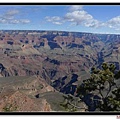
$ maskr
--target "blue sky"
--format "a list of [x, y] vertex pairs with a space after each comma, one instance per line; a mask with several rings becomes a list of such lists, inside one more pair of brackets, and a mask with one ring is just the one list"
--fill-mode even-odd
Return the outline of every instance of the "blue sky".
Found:
[[24, 5], [18, 6], [20, 5], [16, 5], [10, 6], [12, 5], [5, 5], [7, 6], [2, 5], [1, 7], [0, 5], [0, 30], [51, 30], [70, 31], [84, 32], [101, 33], [113, 33], [120, 34], [120, 6], [114, 5], [116, 6], [111, 5], [105, 6], [107, 5], [53, 5], [55, 6], [49, 5]]

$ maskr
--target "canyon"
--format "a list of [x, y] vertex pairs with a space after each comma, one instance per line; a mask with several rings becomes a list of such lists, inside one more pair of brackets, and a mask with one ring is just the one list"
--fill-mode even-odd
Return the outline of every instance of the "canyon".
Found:
[[[99, 68], [103, 62], [111, 63], [115, 63], [118, 71], [120, 66], [120, 35], [114, 34], [102, 34], [79, 32], [55, 31], [48, 31], [26, 30], [1, 30], [0, 33], [0, 90], [1, 88], [0, 95], [0, 111], [8, 110], [15, 111], [13, 110], [20, 111], [65, 111], [59, 104], [63, 99], [63, 94], [70, 94], [75, 96], [77, 86], [84, 80], [90, 77], [91, 69], [94, 66]], [[26, 101], [23, 104], [22, 101]], [[29, 105], [29, 108], [25, 107]]]

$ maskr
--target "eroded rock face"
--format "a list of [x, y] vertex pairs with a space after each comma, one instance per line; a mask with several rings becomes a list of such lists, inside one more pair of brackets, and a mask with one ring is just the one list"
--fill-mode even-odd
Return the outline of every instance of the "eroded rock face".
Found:
[[[92, 66], [95, 66], [99, 67], [103, 61], [104, 62], [114, 63], [117, 65], [117, 69], [119, 69], [120, 59], [119, 55], [120, 49], [120, 35], [99, 34], [85, 33], [75, 32], [53, 31], [9, 31], [5, 30], [7, 31], [0, 31], [0, 75], [1, 77], [16, 76], [33, 76], [35, 75], [41, 78], [46, 81], [49, 85], [52, 85], [56, 89], [64, 93], [70, 93], [74, 94], [77, 84], [78, 81], [78, 83], [85, 79], [89, 78], [90, 74], [90, 70]], [[72, 77], [71, 79], [73, 73], [74, 74], [78, 75], [77, 81], [75, 81], [71, 84]], [[65, 79], [63, 78], [66, 77]]]
[[29, 77], [31, 76], [27, 77], [19, 76], [15, 76], [13, 77], [2, 77], [0, 80], [0, 111], [33, 111], [52, 111], [50, 104], [47, 102], [45, 98], [41, 98], [41, 96], [38, 100], [36, 97], [37, 93], [38, 94], [46, 93], [52, 91], [50, 92], [55, 92], [54, 88], [49, 85], [42, 79], [35, 76]]
[[0, 100], [0, 111], [4, 111], [5, 112], [10, 111], [8, 112], [12, 111], [10, 112], [15, 111], [22, 111], [26, 112], [24, 111], [28, 112], [41, 111], [51, 111], [51, 108], [49, 103], [44, 99], [40, 99], [39, 102], [32, 98], [31, 98], [24, 94], [18, 91], [14, 92], [12, 91], [11, 95], [9, 94], [10, 95], [3, 94], [5, 95], [3, 99], [2, 97]]
[[10, 76], [9, 73], [3, 65], [3, 64], [0, 63], [0, 72], [1, 76], [6, 77]]

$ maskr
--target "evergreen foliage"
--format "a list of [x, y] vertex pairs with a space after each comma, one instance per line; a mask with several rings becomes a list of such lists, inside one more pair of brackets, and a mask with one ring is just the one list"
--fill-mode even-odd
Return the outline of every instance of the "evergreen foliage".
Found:
[[[81, 98], [80, 99], [80, 101], [85, 102], [85, 103], [88, 107], [88, 111], [92, 111], [90, 109], [93, 105], [94, 106], [94, 110], [93, 111], [120, 111], [120, 86], [117, 86], [116, 81], [119, 81], [120, 75], [120, 71], [116, 72], [116, 68], [114, 64], [111, 64], [103, 63], [100, 70], [94, 67], [91, 70], [91, 77], [88, 79], [83, 81], [82, 84], [79, 85], [77, 89], [77, 97]], [[66, 103], [65, 106], [68, 110], [69, 109], [68, 105], [71, 105], [71, 100], [74, 101], [74, 99], [72, 98], [66, 97], [65, 99]], [[89, 98], [90, 100], [90, 102], [88, 103], [86, 102], [86, 98]], [[77, 108], [76, 104], [75, 106], [74, 104], [74, 108]], [[85, 110], [87, 110], [86, 107]]]

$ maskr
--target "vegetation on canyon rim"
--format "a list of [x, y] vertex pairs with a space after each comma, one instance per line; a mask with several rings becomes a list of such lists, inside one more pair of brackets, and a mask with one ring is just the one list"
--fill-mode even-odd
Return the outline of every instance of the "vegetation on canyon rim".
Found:
[[[98, 69], [93, 67], [91, 70], [91, 77], [88, 79], [83, 81], [83, 83], [78, 86], [77, 91], [77, 96], [75, 99], [72, 95], [68, 95], [64, 96], [64, 103], [62, 104], [61, 105], [67, 109], [65, 110], [72, 111], [76, 111], [79, 109], [84, 109], [87, 111], [88, 111], [92, 108], [90, 107], [93, 106], [95, 111], [119, 111], [120, 109], [120, 87], [118, 86], [117, 85], [117, 81], [119, 80], [120, 76], [120, 71], [116, 71], [116, 68], [114, 64], [111, 64], [103, 63], [101, 67], [101, 69]], [[84, 102], [87, 104], [87, 108], [82, 108], [76, 104], [79, 102]], [[91, 102], [87, 103], [86, 100], [86, 96], [89, 100], [90, 99]], [[76, 100], [77, 97], [77, 102]]]

